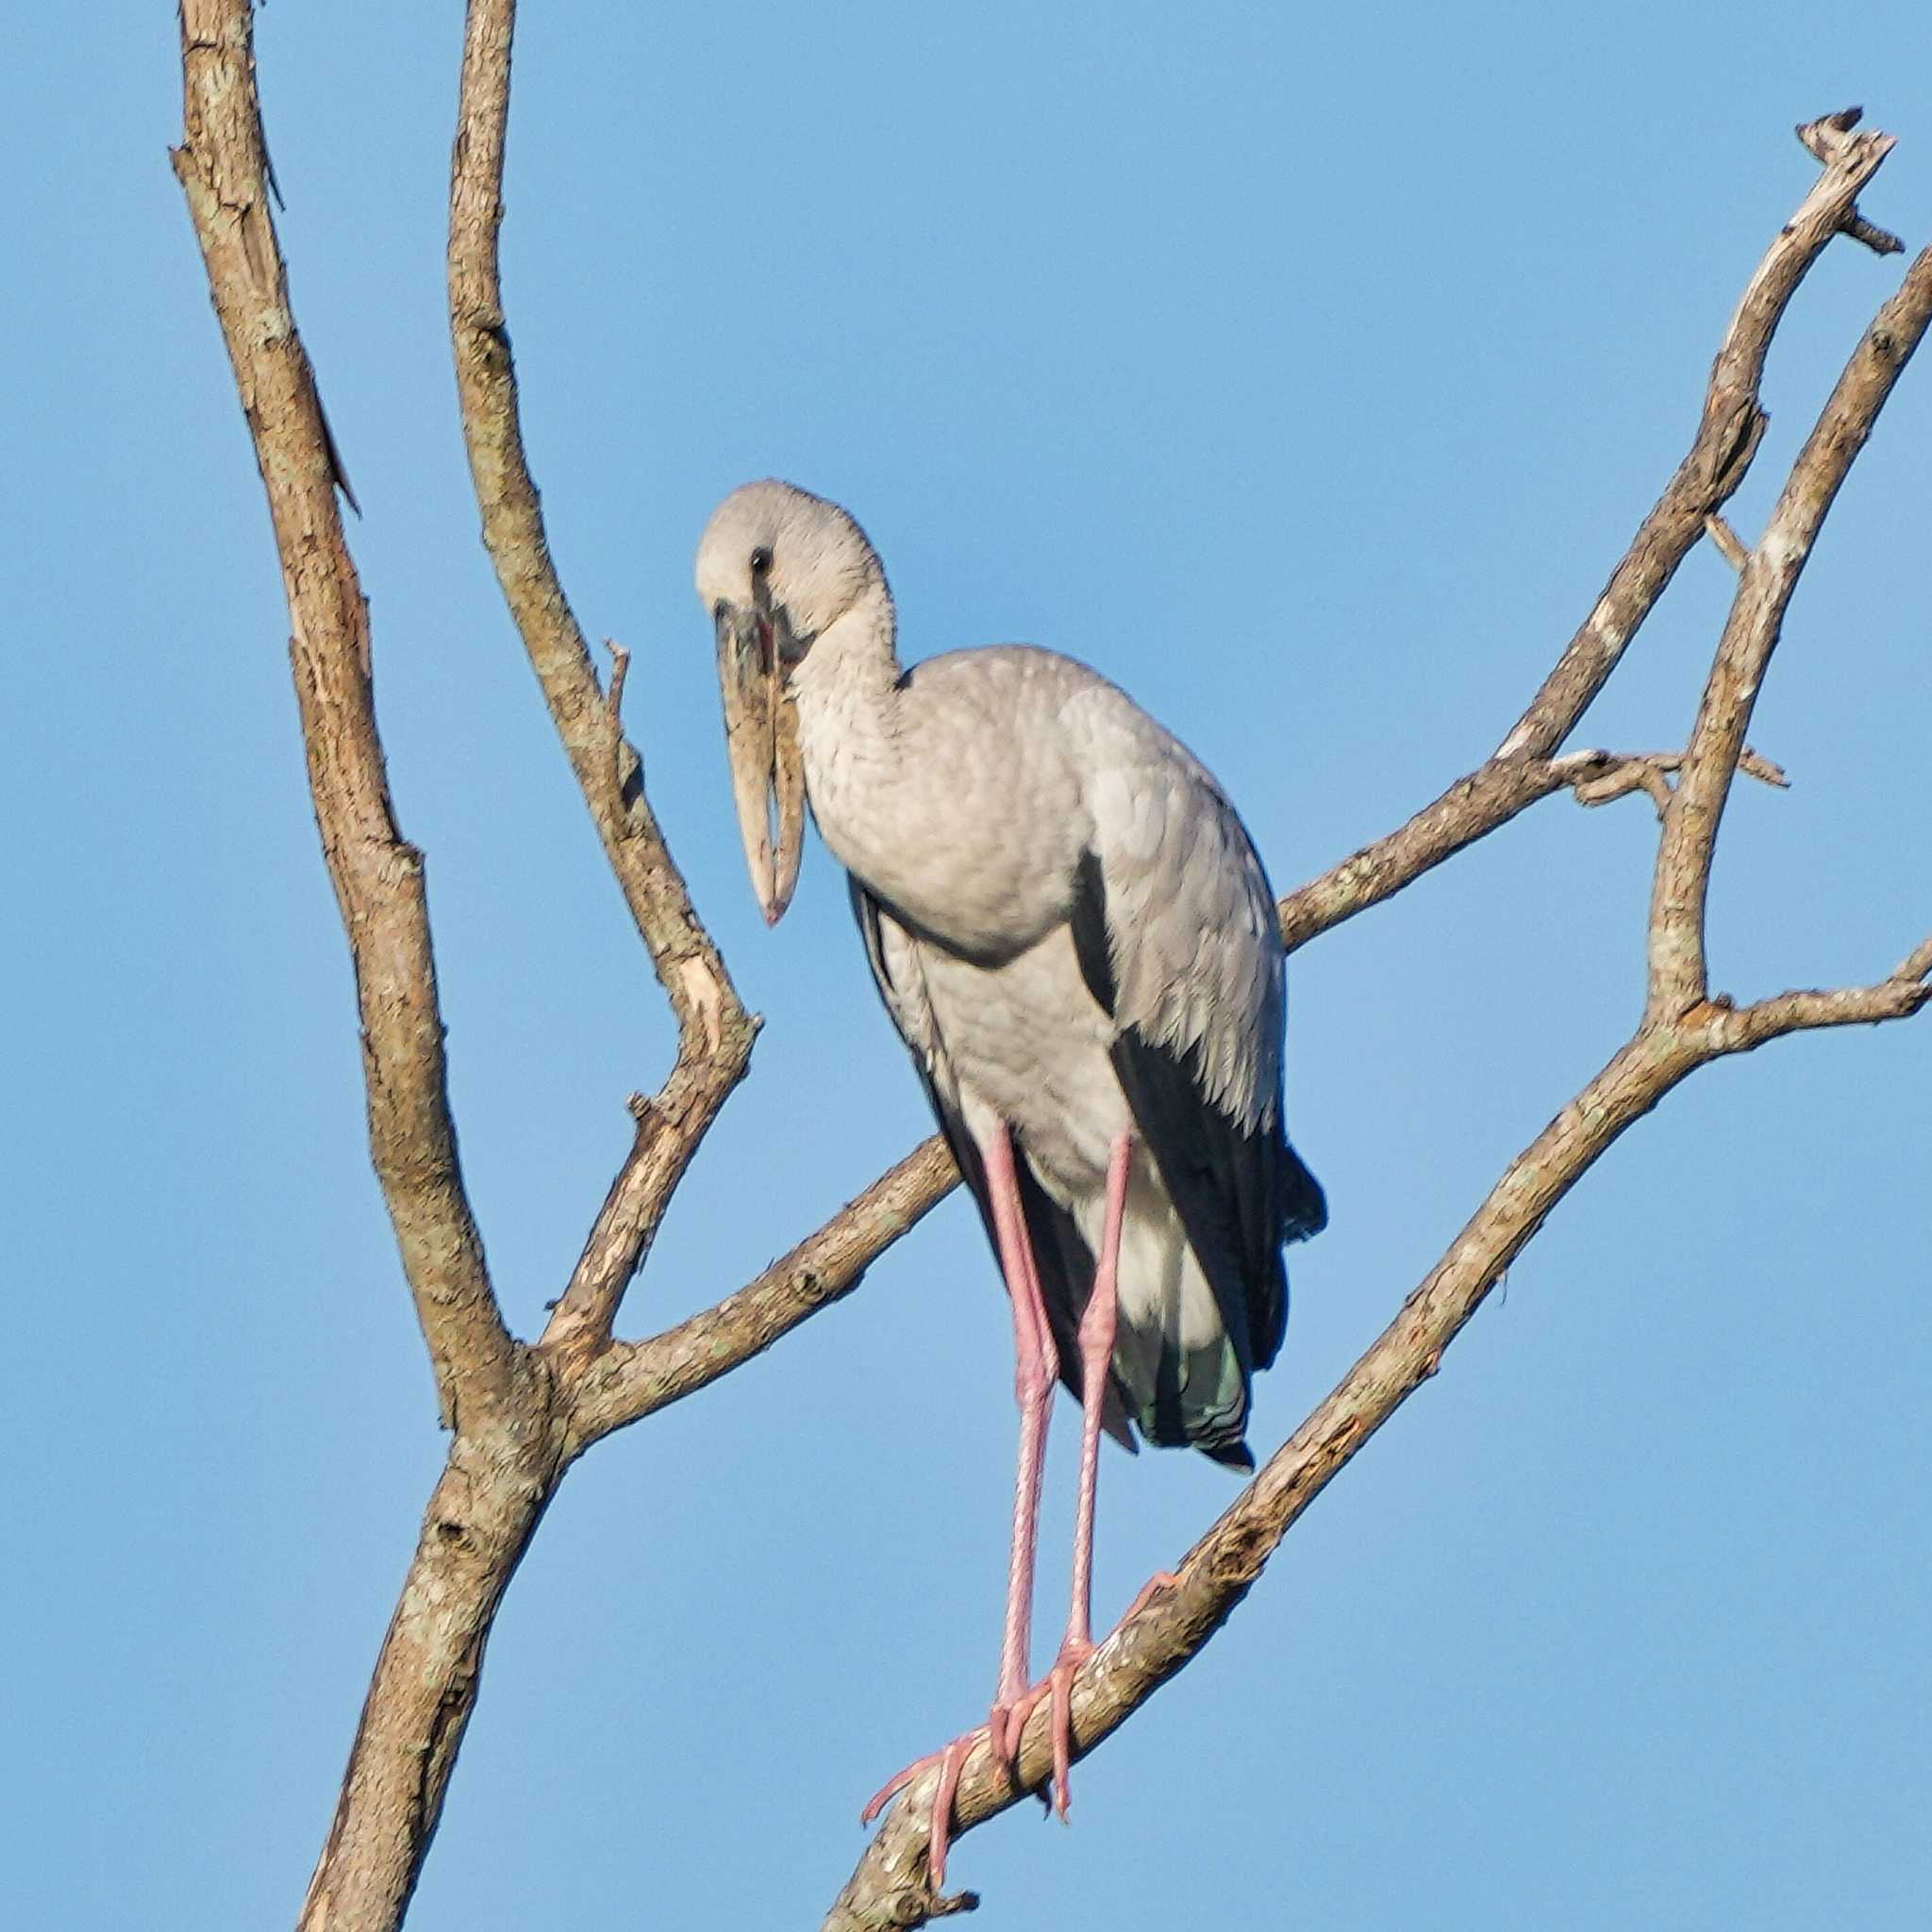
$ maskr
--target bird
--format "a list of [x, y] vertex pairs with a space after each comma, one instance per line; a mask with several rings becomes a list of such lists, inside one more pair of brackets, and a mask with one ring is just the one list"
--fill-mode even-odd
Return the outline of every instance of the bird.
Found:
[[[1042, 1698], [1052, 1699], [1053, 1803], [1064, 1817], [1069, 1800], [1071, 1678], [1091, 1651], [1091, 1567], [1099, 1438], [1196, 1448], [1219, 1463], [1252, 1470], [1246, 1434], [1252, 1376], [1276, 1357], [1289, 1308], [1282, 1244], [1319, 1233], [1328, 1219], [1324, 1191], [1288, 1141], [1283, 1109], [1285, 959], [1271, 887], [1251, 836], [1207, 767], [1115, 685], [1079, 660], [1034, 645], [993, 645], [900, 662], [896, 608], [877, 551], [846, 509], [789, 483], [768, 478], [737, 488], [712, 513], [696, 552], [695, 589], [713, 624], [732, 788], [753, 890], [768, 924], [780, 920], [797, 885], [807, 808], [841, 866], [874, 979], [984, 1223], [1012, 1308], [1020, 1441], [1000, 1668], [988, 1723], [905, 1769], [865, 1808], [867, 1821], [936, 1761], [929, 1872], [942, 1884], [953, 1798], [965, 1758], [985, 1737], [1010, 1778], [1025, 1722]], [[1062, 1645], [1045, 1679], [1028, 1682], [1035, 1551], [1045, 1441], [1056, 1377], [1082, 1405], [1082, 1435], [1070, 1612]]]

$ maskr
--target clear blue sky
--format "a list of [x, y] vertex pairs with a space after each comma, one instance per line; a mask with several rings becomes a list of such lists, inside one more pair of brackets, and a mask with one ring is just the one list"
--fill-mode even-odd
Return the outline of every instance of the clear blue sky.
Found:
[[[557, 554], [587, 627], [632, 647], [631, 708], [658, 808], [766, 1034], [625, 1314], [654, 1327], [733, 1288], [926, 1130], [822, 850], [776, 936], [759, 926], [735, 842], [692, 543], [726, 488], [774, 472], [849, 503], [888, 558], [910, 652], [1023, 637], [1081, 654], [1133, 689], [1224, 776], [1284, 888], [1387, 828], [1494, 745], [1686, 447], [1709, 356], [1747, 274], [1814, 174], [1790, 125], [1857, 99], [1902, 141], [1866, 207], [1919, 247], [1932, 235], [1932, 23], [1920, 4], [1624, 8], [849, 6], [527, 7], [519, 55], [505, 267], [529, 437]], [[180, 125], [171, 6], [46, 29], [0, 81], [17, 172], [5, 207], [0, 493], [7, 1092], [0, 1249], [10, 1290], [1, 1920], [90, 1932], [284, 1924], [305, 1884], [440, 1449], [426, 1370], [365, 1158], [349, 975], [301, 778], [279, 585], [251, 458], [165, 149]], [[1415, 1400], [1320, 1502], [1212, 1650], [1077, 1775], [1071, 1833], [1015, 1811], [957, 1854], [993, 1926], [1678, 1927], [1917, 1926], [1931, 1877], [1927, 1022], [1786, 1043], [1701, 1075], [1612, 1151]], [[510, 1595], [413, 1927], [811, 1926], [861, 1846], [857, 1807], [882, 1775], [983, 1712], [993, 1673], [1013, 1432], [1005, 1309], [971, 1208], [956, 1200], [874, 1268], [860, 1292], [723, 1387], [601, 1448], [570, 1478]], [[374, 607], [380, 705], [403, 825], [426, 850], [463, 1152], [508, 1313], [525, 1330], [563, 1280], [670, 1035], [477, 546], [444, 339], [441, 236], [460, 9], [278, 3], [260, 15], [262, 75], [298, 312], [366, 518], [351, 532]], [[1640, 800], [1590, 815], [1557, 801], [1294, 964], [1291, 1114], [1334, 1203], [1333, 1231], [1297, 1257], [1290, 1343], [1259, 1396], [1257, 1443], [1275, 1443], [1378, 1328], [1507, 1161], [1622, 1037], [1637, 1010], [1650, 813]], [[1880, 974], [1930, 926], [1927, 363], [1912, 370], [1840, 503], [1794, 608], [1753, 734], [1796, 783], [1742, 791], [1725, 829], [1713, 920], [1719, 982], [1740, 994]], [[1770, 366], [1771, 436], [1736, 513], [1748, 532], [1895, 263], [1838, 245], [1803, 292]], [[1700, 551], [1585, 730], [1588, 742], [1679, 741], [1727, 583]], [[1098, 1592], [1109, 1615], [1233, 1493], [1202, 1458], [1152, 1454], [1105, 1470]], [[1059, 1412], [1041, 1622], [1060, 1607], [1074, 1436]]]

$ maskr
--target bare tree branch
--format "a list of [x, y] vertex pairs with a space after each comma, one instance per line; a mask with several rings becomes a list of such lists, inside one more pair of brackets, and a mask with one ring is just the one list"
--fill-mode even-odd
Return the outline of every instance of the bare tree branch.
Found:
[[1748, 550], [1725, 518], [1721, 513], [1711, 512], [1705, 520], [1705, 527], [1714, 545], [1734, 570], [1742, 571], [1748, 555]]
[[631, 1148], [611, 1185], [566, 1289], [555, 1307], [538, 1347], [561, 1369], [583, 1370], [610, 1345], [612, 1324], [626, 1287], [641, 1266], [672, 1196], [730, 1091], [743, 1075], [757, 1022], [745, 1015], [742, 1051], [733, 1044], [715, 1053], [683, 1047], [664, 1087], [654, 1100], [634, 1094], [630, 1108], [637, 1124]]
[[[1197, 1654], [1249, 1590], [1290, 1526], [1333, 1476], [1440, 1363], [1442, 1353], [1552, 1210], [1616, 1139], [1684, 1078], [1719, 1057], [1748, 1050], [1787, 1032], [1911, 1017], [1932, 1000], [1932, 938], [1922, 943], [1891, 975], [1866, 987], [1786, 992], [1740, 1009], [1707, 995], [1704, 910], [1723, 806], [1743, 758], [1749, 716], [1792, 591], [1820, 526], [1899, 375], [1932, 320], [1932, 249], [1915, 261], [1899, 291], [1879, 310], [1794, 463], [1767, 529], [1745, 563], [1687, 751], [1670, 759], [1577, 755], [1539, 760], [1545, 779], [1566, 771], [1583, 797], [1591, 784], [1657, 786], [1664, 809], [1649, 920], [1650, 995], [1636, 1033], [1512, 1163], [1390, 1326], [1182, 1562], [1174, 1586], [1127, 1619], [1074, 1679], [1073, 1742], [1075, 1757], [1090, 1751]], [[881, 1932], [965, 1908], [971, 1895], [943, 1897], [930, 1867], [931, 1812], [941, 1774], [937, 1766], [901, 1793], [824, 1921], [825, 1932]], [[1018, 1801], [1052, 1774], [1051, 1709], [1043, 1702], [1024, 1737], [1014, 1776], [996, 1764], [983, 1740], [965, 1765], [953, 1801], [953, 1839]], [[1892, 143], [1884, 136], [1853, 137], [1853, 115], [1800, 131], [1837, 172], [1870, 174]], [[1761, 267], [1740, 310], [1775, 323], [1796, 277], [1780, 292]], [[1849, 192], [1813, 208], [1824, 241], [1852, 221]], [[1528, 730], [1531, 743], [1558, 725], [1560, 708], [1534, 707], [1513, 737]], [[1762, 424], [1751, 372], [1747, 419]], [[1603, 771], [1579, 777], [1581, 758], [1603, 761]]]
[[644, 796], [636, 752], [623, 742], [617, 712], [599, 685], [590, 651], [552, 562], [541, 506], [524, 451], [516, 382], [501, 298], [498, 249], [515, 0], [473, 0], [467, 10], [457, 134], [453, 147], [448, 265], [451, 322], [463, 425], [485, 542], [614, 874], [685, 1035], [713, 1049], [747, 1030], [746, 1018], [714, 945], [699, 922]]
[[513, 1351], [489, 1280], [480, 1236], [465, 1194], [447, 1098], [445, 1062], [421, 855], [397, 831], [373, 705], [367, 609], [335, 502], [341, 472], [292, 315], [269, 199], [247, 6], [240, 0], [184, 0], [184, 142], [171, 156], [190, 208], [269, 504], [291, 619], [290, 651], [317, 824], [352, 955], [360, 1023], [371, 1153], [433, 1365], [445, 1423], [502, 1399], [512, 1380]]
[[1869, 986], [1830, 990], [1800, 990], [1771, 996], [1731, 1012], [1715, 1001], [1710, 1024], [1724, 1052], [1742, 1051], [1790, 1032], [1852, 1024], [1868, 1024], [1915, 1016], [1932, 998], [1932, 938], [1928, 938], [1889, 976]]
[[574, 1386], [575, 1416], [574, 1443], [576, 1449], [707, 1386], [762, 1351], [812, 1314], [851, 1291], [874, 1257], [914, 1225], [957, 1183], [958, 1172], [942, 1140], [937, 1134], [917, 1147], [826, 1223], [750, 1283], [714, 1307], [645, 1341], [614, 1343], [587, 1367]]
[[[1799, 140], [1821, 162], [1831, 163], [1844, 152], [1843, 137], [1849, 135], [1862, 118], [1863, 108], [1855, 106], [1801, 125], [1794, 130]], [[1899, 237], [1874, 225], [1854, 208], [1846, 210], [1840, 231], [1880, 255], [1904, 252], [1904, 242]]]
[[[1897, 292], [1882, 307], [1851, 358], [1792, 468], [1765, 530], [1747, 559], [1715, 658], [1665, 824], [1651, 918], [1649, 1002], [1654, 1014], [1686, 1010], [1707, 996], [1706, 910], [1712, 853], [1746, 730], [1790, 602], [1825, 516], [1892, 388], [1932, 320], [1932, 248], [1917, 258]], [[1845, 143], [1862, 140], [1890, 146], [1888, 138], [1840, 135]]]
[[488, 1424], [458, 1433], [425, 1515], [417, 1545], [366, 1695], [331, 1824], [303, 1904], [296, 1932], [390, 1932], [400, 1924], [432, 1840], [479, 1684], [484, 1652], [496, 1611], [566, 1464], [562, 1427], [553, 1415], [541, 1357], [525, 1350], [518, 1401], [502, 1404]]
[[[1815, 131], [1825, 124], [1809, 124], [1797, 134], [1825, 165], [1822, 175], [1771, 246], [1748, 284], [1715, 359], [1697, 438], [1663, 497], [1651, 512], [1596, 607], [1523, 717], [1502, 743], [1499, 756], [1554, 751], [1615, 667], [1624, 648], [1704, 527], [1742, 481], [1767, 422], [1758, 398], [1768, 345], [1796, 288], [1833, 237], [1857, 218], [1856, 200], [1893, 146], [1893, 137], [1872, 133], [1820, 143]], [[1830, 119], [1855, 125], [1858, 109]]]
[[362, 1932], [397, 1924], [426, 1850], [473, 1699], [485, 1632], [562, 1462], [541, 1369], [504, 1328], [462, 1185], [450, 1113], [421, 857], [397, 832], [373, 708], [367, 612], [334, 499], [341, 471], [288, 303], [286, 275], [269, 206], [247, 0], [186, 0], [182, 9], [185, 139], [172, 158], [189, 203], [268, 499], [291, 618], [291, 654], [316, 817], [355, 966], [373, 1157], [455, 1437], [407, 1582], [380, 1654], [329, 1835], [302, 1912], [303, 1926]]
[[1791, 294], [1832, 238], [1856, 214], [1855, 202], [1893, 144], [1890, 136], [1867, 135], [1834, 142], [1823, 175], [1773, 242], [1752, 277], [1718, 349], [1694, 442], [1658, 502], [1646, 517], [1591, 610], [1495, 755], [1398, 828], [1286, 897], [1281, 908], [1283, 936], [1291, 950], [1389, 896], [1557, 788], [1542, 764], [1574, 730], [1699, 537], [1709, 533], [1724, 548], [1710, 525], [1748, 473], [1766, 422], [1758, 394], [1769, 343]]
[[498, 249], [515, 0], [471, 0], [467, 14], [451, 184], [448, 267], [450, 318], [462, 423], [485, 543], [608, 861], [679, 1024], [677, 1060], [608, 1198], [597, 1227], [540, 1344], [556, 1357], [586, 1360], [607, 1342], [625, 1289], [641, 1263], [670, 1197], [718, 1110], [747, 1068], [756, 1030], [695, 908], [645, 796], [641, 759], [625, 738], [618, 711], [629, 654], [618, 655], [608, 697], [598, 683], [591, 654], [552, 561], [538, 493], [525, 455], [516, 379], [502, 302]]
[[[1552, 762], [1560, 768], [1579, 759], [1595, 761], [1594, 769], [1583, 768], [1572, 784], [1577, 802], [1586, 807], [1600, 806], [1641, 790], [1654, 801], [1660, 820], [1669, 807], [1674, 774], [1683, 767], [1684, 753], [1606, 754], [1595, 752], [1585, 754], [1570, 754]], [[1738, 770], [1775, 789], [1788, 789], [1790, 781], [1780, 766], [1746, 745], [1740, 757]]]

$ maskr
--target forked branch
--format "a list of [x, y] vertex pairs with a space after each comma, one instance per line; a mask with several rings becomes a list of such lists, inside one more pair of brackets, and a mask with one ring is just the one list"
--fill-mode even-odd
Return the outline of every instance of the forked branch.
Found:
[[1650, 1010], [1657, 1015], [1688, 1009], [1707, 996], [1706, 908], [1715, 841], [1751, 718], [1790, 601], [1827, 513], [1902, 371], [1922, 340], [1932, 313], [1932, 248], [1912, 262], [1898, 291], [1883, 305], [1852, 356], [1787, 478], [1763, 534], [1746, 560], [1707, 684], [1675, 790], [1667, 810], [1650, 921]]
[[1832, 146], [1821, 176], [1774, 241], [1755, 272], [1719, 345], [1693, 443], [1657, 503], [1648, 513], [1591, 611], [1495, 755], [1401, 826], [1288, 896], [1281, 907], [1283, 936], [1291, 949], [1374, 905], [1558, 788], [1547, 762], [1573, 732], [1697, 541], [1723, 524], [1719, 512], [1746, 476], [1767, 420], [1758, 395], [1769, 344], [1792, 292], [1831, 240], [1856, 217], [1856, 199], [1893, 145], [1890, 136], [1844, 136]]
[[249, 0], [183, 0], [184, 141], [172, 158], [189, 204], [268, 500], [291, 621], [291, 655], [316, 818], [352, 955], [362, 1039], [372, 1155], [436, 1374], [443, 1418], [456, 1433], [377, 1662], [325, 1844], [301, 1911], [305, 1932], [378, 1932], [398, 1923], [429, 1842], [466, 1724], [488, 1625], [561, 1466], [545, 1378], [504, 1328], [461, 1179], [450, 1110], [421, 857], [397, 832], [373, 707], [368, 615], [334, 498], [341, 469], [292, 317], [271, 208], [255, 77]]

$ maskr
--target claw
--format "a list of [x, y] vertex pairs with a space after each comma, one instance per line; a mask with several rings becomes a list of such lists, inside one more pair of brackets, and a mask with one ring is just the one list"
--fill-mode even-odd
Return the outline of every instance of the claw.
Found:
[[963, 1769], [982, 1737], [993, 1741], [990, 1724], [953, 1740], [941, 1751], [918, 1759], [896, 1774], [872, 1797], [861, 1813], [861, 1824], [870, 1824], [892, 1800], [936, 1764], [939, 1770], [929, 1826], [928, 1866], [931, 1888], [937, 1892], [944, 1882], [955, 1797]]
[[1097, 1647], [1091, 1643], [1067, 1640], [1039, 1691], [1051, 1700], [1050, 1718], [1052, 1746], [1051, 1807], [1064, 1823], [1068, 1822], [1071, 1805], [1071, 1690], [1074, 1676]]
[[872, 1796], [863, 1808], [860, 1815], [861, 1825], [870, 1825], [892, 1799], [914, 1779], [924, 1767], [935, 1760], [927, 1757], [904, 1769]]

